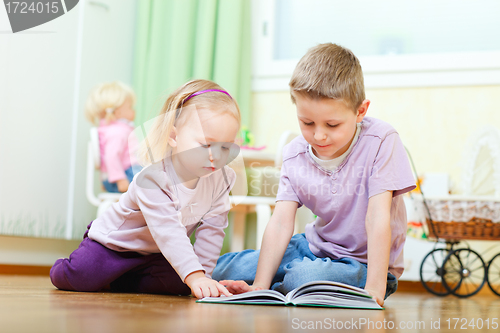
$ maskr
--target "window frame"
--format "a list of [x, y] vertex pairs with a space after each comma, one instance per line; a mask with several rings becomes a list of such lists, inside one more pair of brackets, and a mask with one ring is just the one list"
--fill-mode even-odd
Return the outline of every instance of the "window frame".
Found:
[[[443, 53], [399, 55], [363, 56], [359, 57], [363, 70], [366, 88], [439, 87], [450, 86], [463, 86], [496, 85], [500, 84], [500, 51], [479, 52]], [[273, 49], [274, 41], [276, 0], [252, 0], [252, 59], [253, 63], [252, 80], [252, 91], [281, 91], [288, 90], [288, 82], [299, 59], [289, 60], [273, 60]]]

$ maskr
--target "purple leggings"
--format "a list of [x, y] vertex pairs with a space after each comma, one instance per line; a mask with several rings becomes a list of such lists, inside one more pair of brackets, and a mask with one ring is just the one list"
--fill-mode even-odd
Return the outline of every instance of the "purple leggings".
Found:
[[121, 292], [187, 295], [191, 293], [190, 288], [184, 284], [178, 275], [161, 253], [145, 255], [134, 252], [118, 252], [107, 248], [99, 243], [88, 238], [88, 229], [79, 247], [70, 255], [69, 259], [58, 259], [50, 270], [50, 277], [53, 285], [62, 290], [81, 291], [98, 291], [109, 285], [112, 291]]

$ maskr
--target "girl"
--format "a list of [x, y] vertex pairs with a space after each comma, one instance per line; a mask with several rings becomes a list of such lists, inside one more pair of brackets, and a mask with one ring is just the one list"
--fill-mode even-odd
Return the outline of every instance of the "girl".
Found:
[[133, 121], [135, 117], [135, 110], [132, 108], [135, 103], [135, 95], [132, 89], [123, 83], [116, 81], [117, 82], [104, 83], [95, 87], [90, 94], [87, 100], [85, 108], [85, 114], [89, 121], [98, 126], [101, 161], [101, 178], [104, 188], [109, 192], [126, 192], [129, 185], [133, 177], [140, 169], [135, 154], [129, 154], [137, 148], [137, 144], [133, 137], [129, 140], [130, 135], [134, 129]]
[[[229, 193], [235, 181], [235, 173], [225, 164], [237, 154], [237, 147], [233, 143], [239, 130], [240, 112], [237, 104], [226, 91], [213, 82], [204, 80], [193, 80], [180, 87], [168, 97], [145, 142], [141, 156], [149, 165], [134, 178], [127, 192], [101, 216], [91, 223], [80, 246], [66, 259], [57, 260], [50, 272], [52, 282], [58, 289], [81, 291], [98, 291], [109, 284], [112, 291], [176, 294], [187, 295], [191, 293], [198, 298], [209, 296], [230, 295], [226, 288], [210, 278], [222, 245], [229, 208]], [[196, 241], [192, 247], [189, 237], [195, 230]]]

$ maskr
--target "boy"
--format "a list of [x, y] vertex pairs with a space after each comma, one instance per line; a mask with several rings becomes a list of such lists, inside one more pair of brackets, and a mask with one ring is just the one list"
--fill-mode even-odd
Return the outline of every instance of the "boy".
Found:
[[[266, 228], [261, 251], [248, 250], [238, 253], [230, 253], [219, 258], [213, 277], [234, 293], [271, 288], [286, 293], [306, 282], [324, 280], [340, 282], [364, 288], [383, 306], [384, 299], [397, 290], [397, 281], [403, 270], [403, 249], [406, 233], [406, 212], [401, 194], [416, 188], [404, 147], [396, 131], [388, 123], [366, 116], [370, 101], [365, 98], [363, 76], [359, 61], [351, 51], [340, 46], [328, 43], [311, 48], [297, 65], [290, 82], [291, 98], [295, 105], [302, 134], [283, 149], [283, 163], [275, 210]], [[292, 237], [296, 210], [304, 203], [318, 218], [306, 226], [305, 234], [299, 234]]]

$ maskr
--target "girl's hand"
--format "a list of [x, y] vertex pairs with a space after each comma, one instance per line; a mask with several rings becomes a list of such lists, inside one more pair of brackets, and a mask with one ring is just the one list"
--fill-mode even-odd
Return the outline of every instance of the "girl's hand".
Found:
[[202, 271], [197, 271], [190, 274], [186, 277], [185, 282], [190, 288], [194, 296], [198, 298], [209, 297], [218, 297], [222, 295], [229, 296], [233, 296], [223, 285], [212, 279], [206, 277]]
[[231, 293], [235, 294], [239, 294], [244, 293], [250, 291], [258, 290], [262, 290], [265, 288], [255, 285], [249, 285], [244, 281], [240, 280], [236, 281], [232, 280], [223, 280], [219, 282], [226, 287]]
[[378, 293], [373, 290], [364, 288], [373, 298], [380, 306], [383, 306], [384, 304], [384, 296], [386, 295]]

